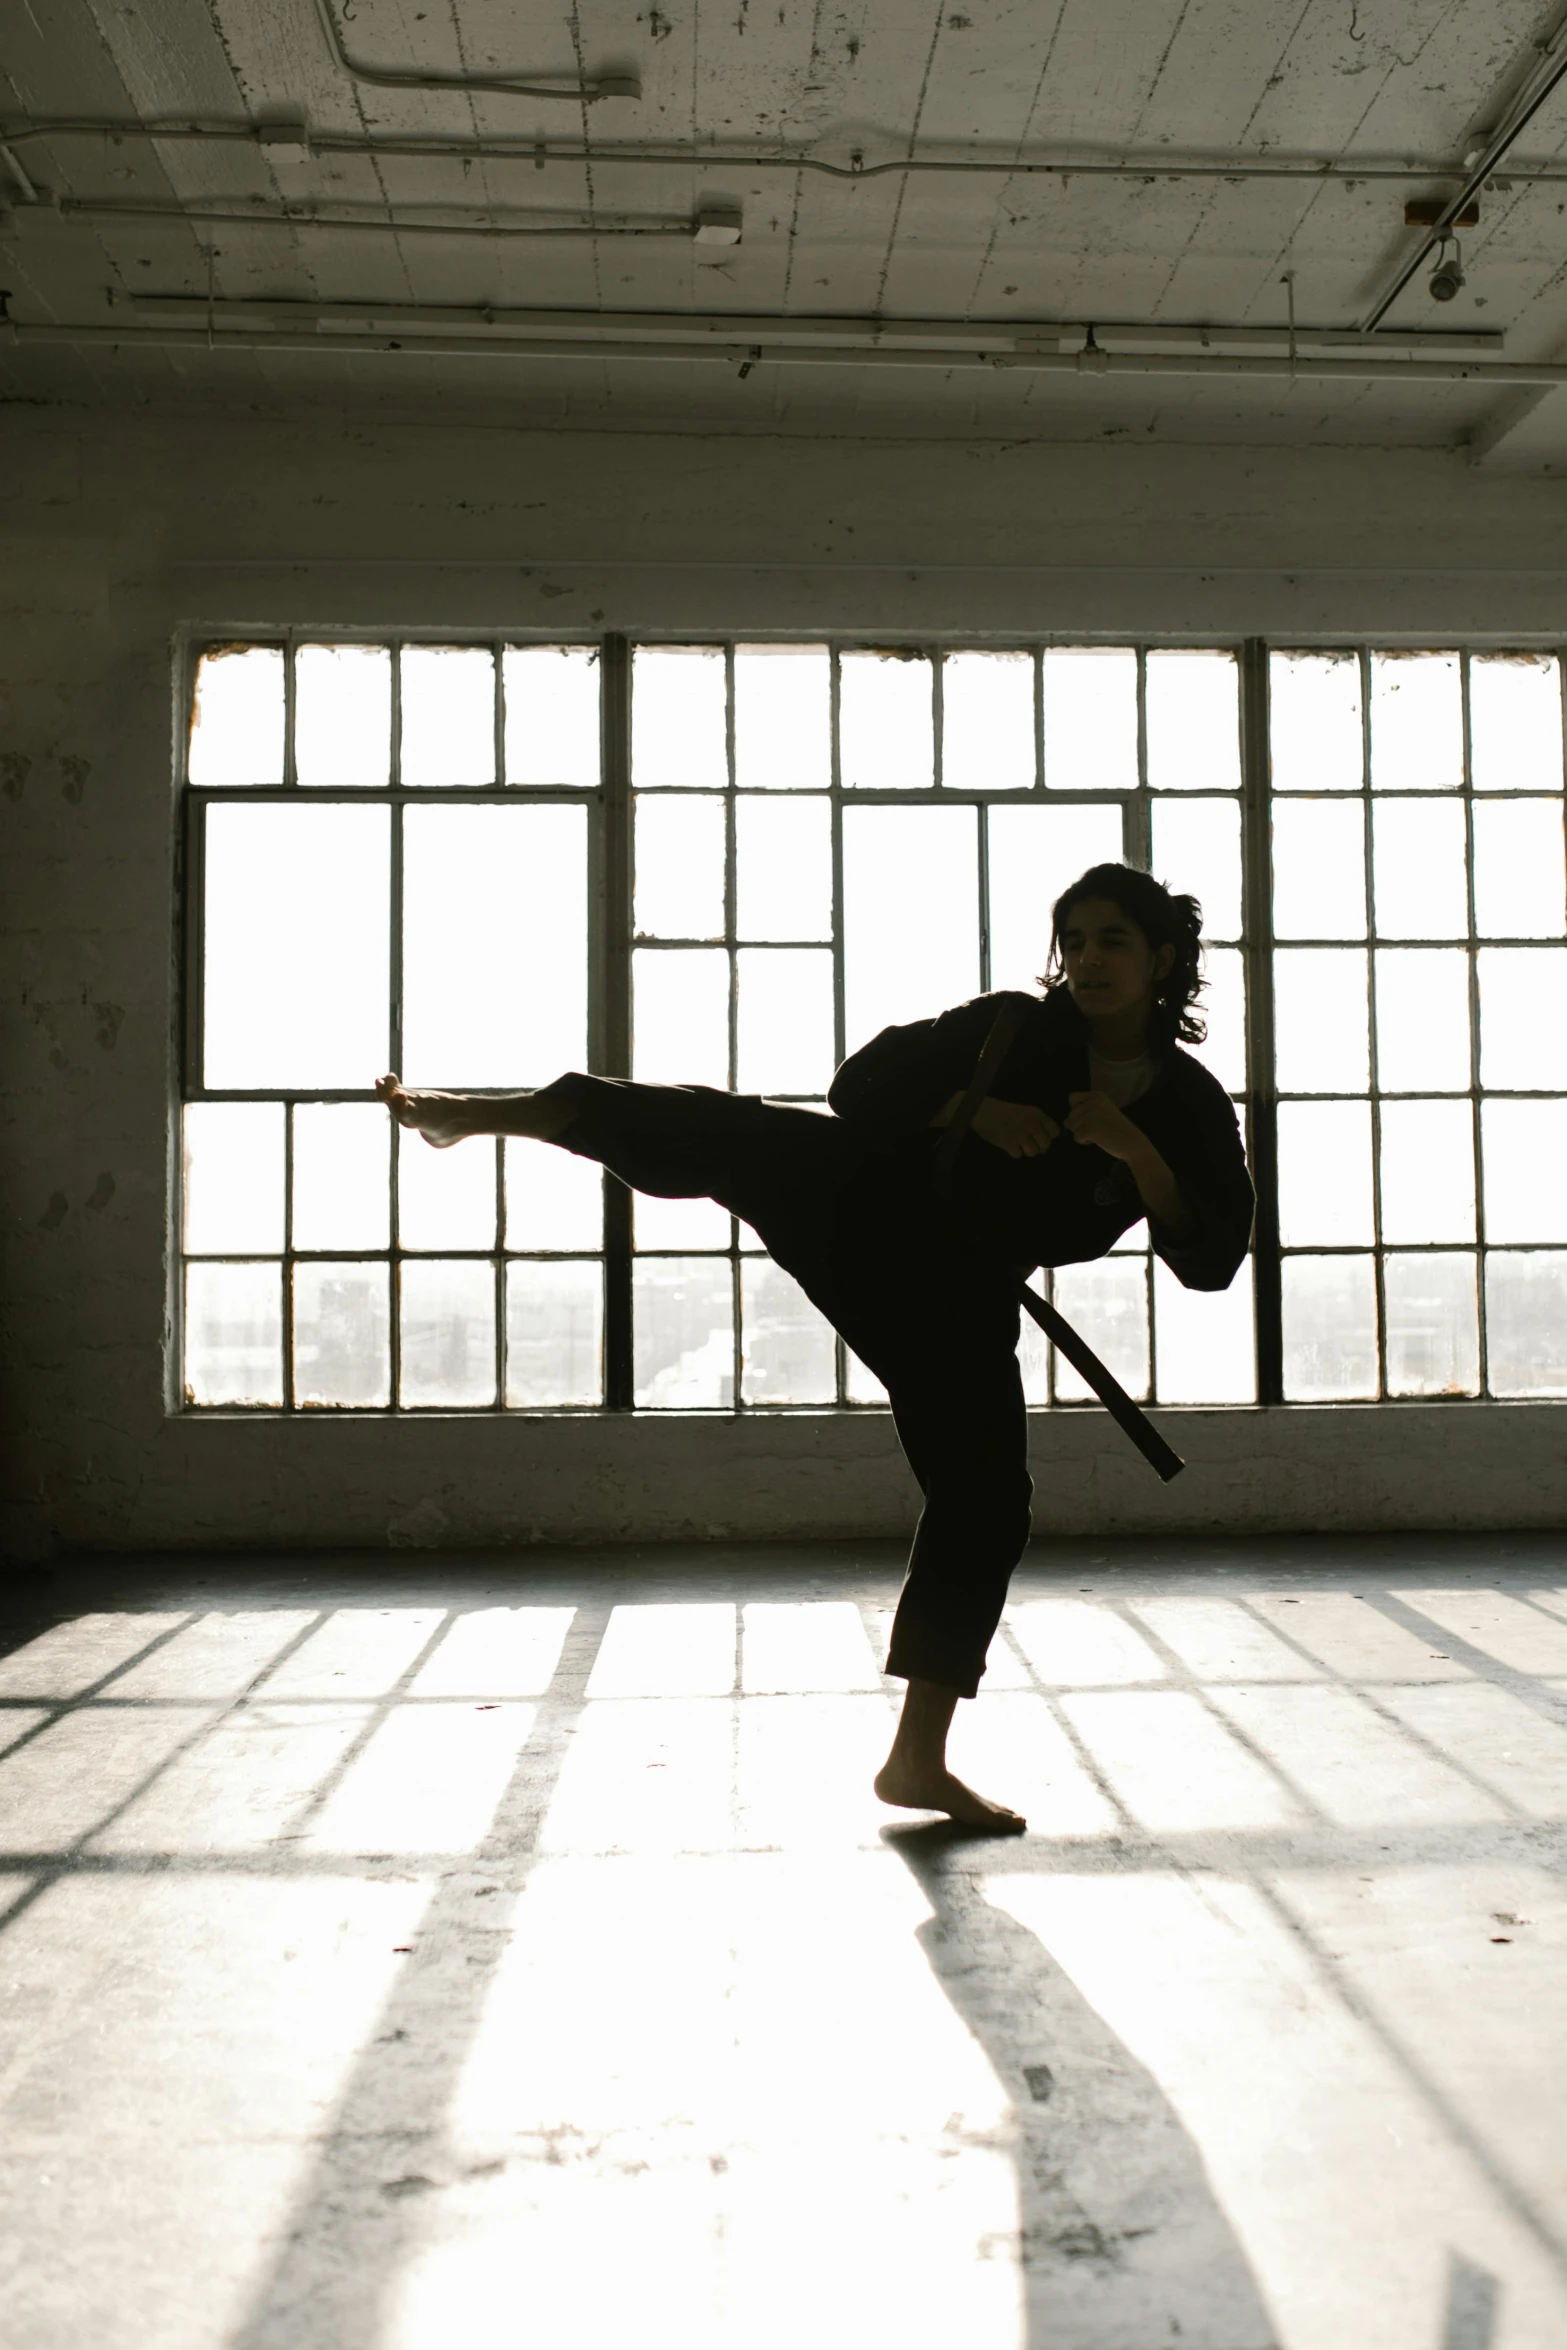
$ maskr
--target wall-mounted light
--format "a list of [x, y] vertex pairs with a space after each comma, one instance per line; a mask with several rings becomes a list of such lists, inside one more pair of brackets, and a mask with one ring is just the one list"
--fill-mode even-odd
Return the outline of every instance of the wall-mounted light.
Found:
[[704, 204], [696, 216], [693, 226], [693, 240], [698, 246], [715, 247], [732, 247], [738, 245], [742, 237], [743, 215], [740, 206], [731, 204]]
[[1452, 301], [1465, 285], [1460, 248], [1457, 239], [1444, 237], [1439, 247], [1438, 254], [1429, 282], [1429, 291], [1432, 299], [1443, 303]]

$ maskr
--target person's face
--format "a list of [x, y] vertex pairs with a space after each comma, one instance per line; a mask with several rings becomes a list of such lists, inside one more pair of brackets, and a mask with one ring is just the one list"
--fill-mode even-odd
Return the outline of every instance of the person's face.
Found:
[[1086, 1019], [1095, 1021], [1139, 1011], [1145, 1016], [1152, 1007], [1154, 988], [1173, 962], [1174, 948], [1152, 949], [1142, 931], [1121, 908], [1109, 900], [1086, 899], [1071, 906], [1059, 938], [1067, 989]]

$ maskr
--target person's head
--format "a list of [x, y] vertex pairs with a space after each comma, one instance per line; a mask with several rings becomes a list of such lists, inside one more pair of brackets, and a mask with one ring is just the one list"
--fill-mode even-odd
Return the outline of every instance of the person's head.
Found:
[[1194, 1002], [1206, 983], [1201, 976], [1201, 907], [1192, 895], [1172, 892], [1150, 875], [1120, 863], [1107, 863], [1092, 867], [1059, 896], [1053, 908], [1050, 956], [1041, 983], [1050, 992], [1064, 987], [1083, 1016], [1093, 1024], [1111, 1019], [1122, 1025], [1140, 1009], [1149, 1050], [1164, 1051], [1176, 1042], [1201, 1043], [1207, 1030]]

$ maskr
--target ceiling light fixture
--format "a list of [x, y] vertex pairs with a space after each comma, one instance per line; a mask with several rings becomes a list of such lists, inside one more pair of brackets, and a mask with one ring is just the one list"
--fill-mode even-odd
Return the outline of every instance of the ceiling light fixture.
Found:
[[1429, 281], [1429, 291], [1432, 299], [1444, 303], [1452, 301], [1463, 288], [1465, 284], [1460, 245], [1455, 237], [1444, 237], [1441, 242], [1436, 262]]
[[738, 205], [704, 204], [696, 216], [693, 228], [694, 242], [702, 246], [733, 247], [741, 242], [744, 215]]

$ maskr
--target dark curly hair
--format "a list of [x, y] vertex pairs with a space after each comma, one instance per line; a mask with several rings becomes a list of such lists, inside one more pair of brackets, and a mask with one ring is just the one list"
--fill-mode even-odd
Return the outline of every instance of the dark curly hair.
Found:
[[1040, 981], [1049, 996], [1066, 987], [1060, 935], [1073, 906], [1089, 899], [1104, 899], [1117, 906], [1141, 932], [1153, 950], [1169, 945], [1174, 951], [1170, 970], [1156, 983], [1154, 1003], [1148, 1026], [1148, 1043], [1160, 1053], [1178, 1042], [1201, 1043], [1206, 1036], [1206, 1023], [1195, 1007], [1197, 997], [1207, 984], [1201, 973], [1201, 906], [1193, 895], [1173, 892], [1149, 874], [1121, 863], [1103, 863], [1090, 868], [1057, 898], [1052, 911], [1051, 942], [1047, 968]]

